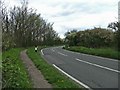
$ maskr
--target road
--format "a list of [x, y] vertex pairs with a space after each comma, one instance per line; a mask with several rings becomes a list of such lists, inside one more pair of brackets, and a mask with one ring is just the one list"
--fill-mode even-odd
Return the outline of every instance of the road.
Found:
[[80, 84], [83, 84], [84, 87], [89, 88], [118, 88], [118, 75], [120, 72], [118, 69], [119, 64], [118, 66], [119, 61], [114, 59], [103, 58], [101, 57], [90, 55], [74, 52], [65, 50], [60, 47], [53, 47], [49, 48], [46, 48], [40, 51], [45, 59], [48, 63], [53, 65], [56, 68], [67, 75], [68, 76], [73, 77], [71, 78]]

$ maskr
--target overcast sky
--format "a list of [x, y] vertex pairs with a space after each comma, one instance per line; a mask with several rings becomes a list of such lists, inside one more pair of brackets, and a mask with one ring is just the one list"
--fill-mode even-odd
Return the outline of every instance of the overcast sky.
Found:
[[[68, 31], [70, 29], [79, 29], [79, 30], [96, 27], [102, 27], [107, 28], [108, 23], [112, 22], [117, 21], [118, 15], [118, 1], [120, 0], [27, 0], [29, 1], [29, 5], [28, 6], [32, 8], [37, 9], [37, 13], [40, 13], [43, 18], [49, 22], [54, 22], [53, 29], [59, 33], [60, 37], [64, 38], [64, 33]], [[6, 0], [6, 2], [7, 6], [20, 5], [20, 0]]]

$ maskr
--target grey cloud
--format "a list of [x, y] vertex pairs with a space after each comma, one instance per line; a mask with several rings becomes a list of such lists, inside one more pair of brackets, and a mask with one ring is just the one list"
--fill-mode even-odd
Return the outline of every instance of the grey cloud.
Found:
[[52, 17], [59, 17], [64, 16], [65, 17], [70, 15], [74, 13], [73, 11], [64, 11], [66, 12], [62, 12], [55, 14], [57, 15], [52, 15]]
[[[99, 3], [95, 4], [85, 3], [75, 3], [71, 4], [65, 6], [69, 8], [69, 10], [73, 10], [75, 12], [86, 13], [90, 14], [91, 13], [100, 13], [104, 12], [108, 10], [111, 10], [113, 6], [108, 4], [103, 4]], [[65, 7], [64, 6], [64, 8], [65, 8]]]
[[96, 4], [82, 3], [72, 3], [74, 4], [70, 3], [60, 3], [55, 6], [53, 5], [55, 8], [58, 7], [62, 8], [64, 10], [61, 12], [57, 13], [52, 16], [53, 17], [68, 16], [75, 13], [84, 13], [88, 14], [97, 13], [101, 13], [107, 10], [108, 9], [112, 8], [111, 7], [107, 5], [103, 4], [102, 5], [100, 4]]
[[73, 13], [75, 12], [71, 11], [67, 11], [69, 12], [64, 12], [60, 13], [60, 16], [67, 16], [72, 14]]

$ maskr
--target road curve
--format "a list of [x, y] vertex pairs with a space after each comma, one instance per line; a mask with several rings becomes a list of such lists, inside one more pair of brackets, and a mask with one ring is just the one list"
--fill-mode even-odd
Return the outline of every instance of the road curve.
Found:
[[76, 80], [87, 86], [91, 88], [118, 88], [118, 76], [120, 73], [120, 72], [118, 68], [118, 63], [120, 63], [119, 61], [114, 59], [104, 58], [96, 56], [90, 55], [79, 53], [74, 52], [65, 50], [60, 47], [53, 47], [49, 48], [46, 48], [42, 50], [41, 51], [42, 55], [48, 63], [53, 65], [57, 67], [62, 70], [66, 73], [71, 76]]

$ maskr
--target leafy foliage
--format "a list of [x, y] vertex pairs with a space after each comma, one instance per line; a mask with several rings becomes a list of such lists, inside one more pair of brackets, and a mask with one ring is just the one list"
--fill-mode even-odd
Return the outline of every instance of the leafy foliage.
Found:
[[13, 49], [11, 49], [5, 52], [3, 52], [2, 57], [2, 88], [31, 88], [32, 86], [32, 85], [29, 79], [28, 73], [26, 73], [25, 67], [23, 65], [22, 60], [20, 60], [20, 55], [19, 57], [20, 51], [23, 49], [17, 48]]
[[36, 45], [53, 45], [57, 43], [58, 41], [58, 39], [62, 42], [59, 37], [57, 33], [53, 30], [53, 23], [49, 23], [41, 17], [41, 15], [36, 13], [36, 10], [35, 10], [31, 8], [29, 9], [26, 2], [23, 2], [22, 6], [21, 7], [17, 7], [15, 6], [8, 11], [7, 8], [2, 9], [2, 29], [3, 35], [2, 33], [3, 41], [3, 50], [10, 49], [8, 48], [15, 47], [26, 47]]
[[116, 46], [119, 52], [120, 50], [120, 21], [118, 22], [113, 22], [108, 25], [108, 27], [114, 30], [115, 30], [115, 34], [114, 37], [115, 35], [115, 40]]
[[92, 47], [97, 48], [95, 47], [100, 48], [98, 47], [112, 46], [114, 39], [114, 33], [110, 30], [108, 30], [100, 28], [94, 28], [94, 29], [82, 31], [75, 32], [69, 33], [66, 37], [66, 43], [67, 43], [71, 46], [76, 46], [77, 45], [89, 47]]

